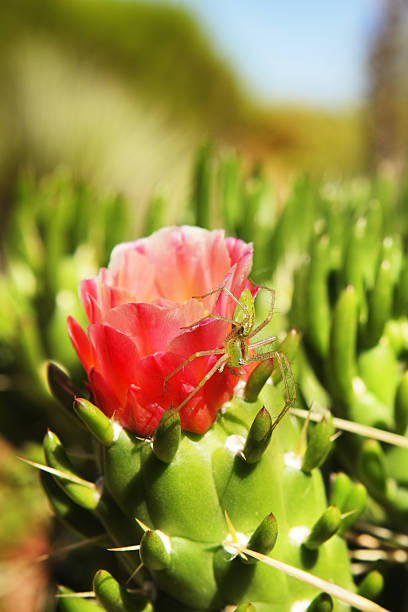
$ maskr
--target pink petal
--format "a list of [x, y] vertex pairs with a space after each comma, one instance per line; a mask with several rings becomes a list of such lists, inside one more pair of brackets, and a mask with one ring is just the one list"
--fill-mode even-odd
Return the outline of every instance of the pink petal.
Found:
[[138, 303], [138, 304], [131, 303], [122, 305], [112, 309], [105, 317], [105, 322], [112, 327], [131, 337], [136, 345], [140, 357], [144, 357], [160, 351], [166, 350], [168, 344], [180, 330], [184, 323], [184, 321], [182, 317], [183, 313], [176, 309], [170, 310], [151, 304]]
[[101, 310], [98, 305], [96, 299], [92, 296], [88, 294], [86, 305], [87, 305], [86, 310], [89, 322], [92, 323], [102, 323], [102, 315]]
[[98, 305], [99, 305], [102, 317], [104, 318], [111, 309], [123, 304], [134, 301], [134, 297], [130, 293], [125, 290], [115, 287], [113, 287], [104, 283], [99, 283], [98, 288]]
[[94, 363], [94, 355], [92, 347], [85, 332], [73, 317], [69, 316], [67, 319], [68, 331], [71, 340], [75, 350], [82, 364], [87, 372], [88, 372]]
[[253, 248], [252, 243], [246, 243], [239, 239], [232, 237], [228, 237], [225, 239], [225, 243], [230, 259], [230, 264], [231, 266], [238, 262], [241, 258], [249, 256], [252, 260]]
[[205, 309], [205, 300], [197, 299], [191, 299], [181, 303], [161, 298], [154, 303], [158, 306], [160, 306], [168, 310], [177, 310], [180, 318], [180, 328], [190, 326], [196, 323], [204, 317], [206, 312], [212, 312], [210, 308]]
[[116, 265], [115, 261], [117, 260], [120, 262], [121, 258], [125, 252], [130, 251], [136, 251], [142, 254], [146, 254], [146, 245], [149, 241], [149, 238], [142, 238], [140, 239], [121, 243], [115, 246], [111, 254], [109, 266], [113, 265], [114, 266]]
[[113, 278], [113, 284], [117, 287], [126, 291], [133, 297], [132, 301], [150, 302], [158, 297], [155, 280], [155, 271], [154, 267], [145, 256], [134, 250], [125, 250], [112, 259], [109, 268], [112, 272]]
[[[252, 263], [252, 249], [244, 254], [245, 255], [234, 264], [226, 276], [222, 284], [224, 286], [238, 299], [240, 298], [242, 292], [248, 283], [247, 279], [251, 269]], [[221, 292], [214, 308], [214, 312], [223, 316], [232, 317], [237, 303], [225, 292]]]
[[194, 296], [201, 295], [217, 288], [230, 267], [229, 258], [224, 241], [224, 233], [220, 230], [211, 232], [198, 228], [185, 226], [179, 227], [162, 229], [151, 236], [146, 247], [146, 253], [156, 270], [157, 285], [161, 296], [174, 301], [182, 302]]

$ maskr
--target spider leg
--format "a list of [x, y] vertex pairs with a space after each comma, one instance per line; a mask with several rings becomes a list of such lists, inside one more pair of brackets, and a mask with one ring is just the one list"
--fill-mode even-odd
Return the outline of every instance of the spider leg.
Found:
[[199, 351], [194, 353], [180, 365], [168, 375], [164, 378], [163, 385], [163, 391], [162, 396], [165, 392], [165, 387], [169, 379], [179, 371], [182, 369], [189, 363], [195, 359], [202, 356], [212, 355], [224, 353], [225, 355], [225, 349], [213, 349], [211, 350], [203, 351]]
[[275, 302], [275, 291], [272, 289], [268, 287], [262, 285], [258, 286], [272, 293], [271, 294], [271, 305], [267, 316], [264, 321], [259, 324], [255, 329], [253, 329], [247, 337], [250, 338], [256, 335], [271, 321], [273, 314]]
[[209, 296], [220, 292], [223, 288], [224, 287], [220, 287], [216, 289], [209, 292], [205, 294], [201, 295], [192, 296], [192, 299], [202, 299]]
[[241, 325], [236, 321], [232, 319], [211, 313], [210, 313], [205, 316], [191, 324], [192, 325], [182, 327], [179, 329], [190, 329], [192, 328], [201, 322], [207, 320], [205, 319], [211, 318], [228, 322], [236, 326], [237, 326]]
[[[199, 296], [193, 296], [193, 299], [201, 299], [207, 297], [216, 293], [224, 292], [232, 298], [236, 303], [236, 304], [240, 306], [245, 313], [249, 316], [249, 314], [246, 307], [237, 299], [229, 289], [223, 286], [206, 294]], [[270, 291], [274, 291], [272, 290], [270, 289]]]
[[[275, 359], [278, 353], [279, 352], [275, 351], [270, 351], [263, 353], [249, 356], [245, 358], [244, 363], [241, 365], [247, 365], [250, 363], [262, 361], [269, 359]], [[250, 347], [254, 345], [249, 345]]]
[[[276, 427], [289, 410], [294, 403], [296, 399], [296, 386], [292, 370], [289, 361], [287, 357], [284, 353], [276, 352], [276, 357], [282, 376], [285, 385], [286, 393], [286, 399], [284, 407], [275, 420], [272, 425], [272, 431]], [[288, 381], [288, 374], [290, 379], [291, 384], [291, 388], [292, 394], [290, 391]], [[284, 369], [283, 364], [286, 364]]]
[[227, 354], [223, 354], [217, 361], [214, 365], [207, 373], [193, 390], [179, 405], [176, 409], [179, 411], [198, 391], [215, 373], [218, 369], [219, 370], [225, 366], [229, 359], [229, 357]]
[[[251, 356], [245, 359], [244, 365], [257, 361], [263, 361], [267, 359], [276, 359], [280, 370], [285, 387], [286, 398], [284, 407], [273, 423], [272, 428], [274, 429], [282, 419], [296, 400], [296, 386], [292, 370], [288, 358], [284, 353], [277, 351], [270, 351], [260, 355]], [[289, 385], [288, 378], [290, 381], [290, 387]]]
[[266, 339], [250, 344], [249, 342], [248, 347], [249, 348], [253, 348], [269, 344], [274, 342], [277, 341], [277, 336], [273, 336]]

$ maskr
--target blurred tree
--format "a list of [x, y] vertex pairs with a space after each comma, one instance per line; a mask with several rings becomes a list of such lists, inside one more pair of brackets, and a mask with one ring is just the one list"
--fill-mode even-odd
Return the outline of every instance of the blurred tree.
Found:
[[373, 42], [370, 58], [369, 126], [369, 137], [368, 141], [369, 163], [372, 169], [376, 170], [386, 167], [398, 174], [402, 171], [403, 163], [406, 152], [406, 142], [407, 132], [406, 128], [407, 65], [407, 0], [385, 0], [383, 7], [383, 15]]

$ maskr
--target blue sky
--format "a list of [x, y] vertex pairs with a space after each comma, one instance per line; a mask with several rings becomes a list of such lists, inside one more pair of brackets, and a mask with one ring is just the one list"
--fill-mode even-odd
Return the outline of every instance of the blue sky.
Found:
[[309, 104], [331, 109], [356, 105], [363, 99], [366, 89], [366, 65], [370, 39], [379, 21], [383, 0], [190, 0], [172, 0], [172, 4], [185, 6], [196, 16], [222, 56], [231, 64], [249, 91], [263, 102], [285, 102]]

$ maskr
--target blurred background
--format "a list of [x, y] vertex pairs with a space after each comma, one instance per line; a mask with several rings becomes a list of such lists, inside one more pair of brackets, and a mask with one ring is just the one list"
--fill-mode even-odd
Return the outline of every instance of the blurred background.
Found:
[[165, 190], [171, 202], [180, 201], [186, 193], [191, 165], [197, 146], [209, 138], [220, 146], [237, 148], [249, 165], [261, 159], [275, 180], [284, 185], [289, 175], [298, 169], [338, 177], [366, 173], [385, 163], [400, 173], [407, 136], [407, 12], [404, 0], [359, 0], [343, 2], [288, 0], [285, 4], [260, 0], [254, 5], [244, 1], [182, 0], [177, 2], [102, 0], [2, 0], [0, 8], [0, 126], [0, 196], [3, 215], [20, 172], [29, 171], [40, 176], [64, 164], [77, 176], [92, 181], [98, 189], [123, 193], [141, 215], [154, 189]]
[[[376, 177], [379, 172], [393, 178], [392, 188], [379, 184], [381, 195], [392, 200], [395, 185], [403, 184], [408, 140], [408, 3], [404, 0], [308, 0], [269, 1], [217, 0], [144, 1], [112, 0], [0, 0], [0, 484], [0, 611], [53, 610], [54, 602], [49, 573], [59, 580], [76, 571], [77, 588], [85, 588], [90, 581], [81, 568], [81, 554], [68, 566], [57, 556], [52, 568], [31, 561], [49, 550], [52, 539], [60, 549], [68, 542], [50, 522], [50, 515], [32, 469], [15, 461], [16, 453], [41, 462], [40, 439], [57, 413], [44, 379], [43, 362], [49, 357], [67, 365], [76, 380], [83, 376], [66, 334], [66, 314], [84, 317], [76, 296], [79, 279], [91, 276], [107, 261], [114, 243], [149, 233], [161, 225], [190, 221], [205, 226], [225, 225], [227, 230], [255, 243], [255, 269], [267, 280], [289, 242], [305, 249], [313, 227], [310, 186], [301, 180], [291, 193], [292, 178], [300, 173], [316, 183]], [[303, 205], [309, 233], [294, 228], [298, 212], [283, 221], [282, 242], [269, 239], [289, 193]], [[208, 214], [211, 158], [221, 162], [220, 187], [226, 210]], [[351, 202], [373, 195], [361, 182], [340, 197]], [[283, 297], [292, 271], [287, 261], [278, 282]]]

